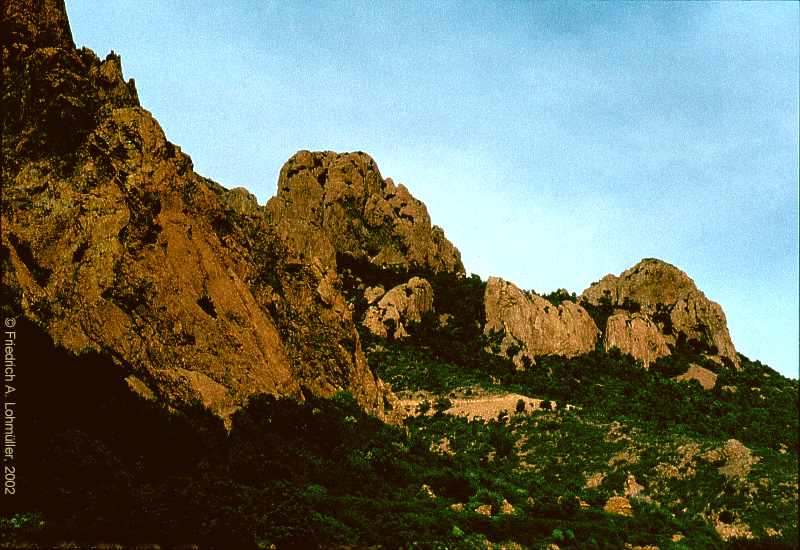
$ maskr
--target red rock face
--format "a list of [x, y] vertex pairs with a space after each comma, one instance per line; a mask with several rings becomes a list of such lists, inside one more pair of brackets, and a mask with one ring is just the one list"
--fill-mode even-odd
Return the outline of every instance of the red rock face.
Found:
[[609, 317], [606, 326], [604, 344], [606, 351], [616, 347], [621, 351], [641, 360], [645, 368], [659, 358], [671, 354], [666, 339], [658, 325], [645, 315], [621, 311]]
[[502, 355], [509, 355], [518, 368], [525, 368], [525, 363], [532, 362], [539, 356], [548, 355], [561, 355], [569, 357], [586, 353], [594, 349], [598, 336], [598, 329], [587, 312], [580, 305], [567, 301], [555, 306], [540, 296], [522, 291], [513, 284], [495, 277], [490, 277], [487, 283], [484, 298], [486, 317], [485, 333], [490, 336], [495, 332], [503, 335], [498, 352]]
[[408, 329], [421, 322], [425, 314], [434, 311], [434, 296], [432, 287], [427, 280], [417, 277], [413, 277], [406, 283], [396, 286], [373, 300], [366, 299], [371, 304], [364, 317], [362, 324], [373, 335], [385, 338], [401, 339], [409, 336]]
[[4, 24], [10, 21], [12, 42], [2, 48], [9, 119], [3, 128], [3, 185], [2, 230], [3, 286], [9, 301], [7, 313], [27, 316], [48, 332], [59, 345], [76, 354], [95, 350], [115, 359], [136, 391], [174, 405], [198, 399], [224, 418], [258, 392], [301, 398], [304, 389], [327, 397], [342, 389], [352, 392], [366, 410], [382, 415], [384, 391], [366, 365], [351, 314], [338, 288], [338, 277], [312, 260], [304, 262], [293, 256], [253, 198], [241, 190], [229, 191], [193, 172], [191, 159], [168, 141], [154, 118], [139, 106], [134, 84], [123, 81], [119, 57], [112, 55], [102, 62], [90, 50], [74, 50], [62, 2], [7, 3]]
[[465, 274], [459, 251], [445, 238], [442, 228], [432, 225], [425, 205], [413, 197], [402, 184], [396, 186], [391, 179], [383, 179], [373, 159], [364, 153], [300, 152], [291, 158], [281, 170], [277, 195], [268, 202], [267, 208], [279, 231], [299, 253], [308, 258], [319, 257], [324, 267], [336, 269], [336, 254], [343, 254], [358, 260], [365, 260], [378, 267], [389, 267], [394, 269]]
[[[728, 330], [725, 314], [720, 306], [707, 298], [684, 272], [665, 262], [654, 259], [646, 259], [617, 276], [608, 275], [584, 291], [580, 299], [595, 305], [607, 304], [622, 314], [635, 305], [640, 317], [657, 325], [663, 337], [663, 344], [675, 346], [688, 341], [703, 349], [707, 356], [718, 361], [726, 361], [738, 368], [740, 362]], [[663, 354], [662, 343], [652, 329], [642, 325], [641, 330], [626, 333], [616, 321], [608, 324], [605, 336], [606, 342], [621, 341], [625, 348], [636, 352], [635, 357], [645, 360], [652, 359]]]

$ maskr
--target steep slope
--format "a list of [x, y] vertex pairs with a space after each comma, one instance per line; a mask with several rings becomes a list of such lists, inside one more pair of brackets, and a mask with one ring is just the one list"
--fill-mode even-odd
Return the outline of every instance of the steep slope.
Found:
[[[283, 167], [278, 195], [265, 209], [244, 189], [227, 190], [193, 172], [191, 162], [139, 104], [133, 82], [123, 80], [120, 58], [74, 49], [62, 1], [14, 1], [4, 4], [2, 174], [2, 313], [18, 317], [21, 407], [17, 422], [19, 499], [0, 515], [0, 547], [353, 548], [689, 548], [797, 548], [798, 384], [734, 352], [721, 311], [678, 269], [652, 259], [586, 290], [581, 303], [566, 293], [538, 297], [498, 278], [464, 277], [459, 255], [405, 188], [385, 180], [367, 155], [300, 152]], [[411, 414], [400, 426], [376, 420], [392, 397], [375, 375], [381, 375], [431, 414]], [[703, 369], [718, 355], [741, 368]]]
[[102, 61], [87, 49], [75, 50], [62, 1], [29, 2], [14, 0], [4, 4], [4, 26], [10, 30], [4, 45], [2, 255], [5, 314], [25, 316], [44, 328], [56, 343], [78, 355], [93, 351], [112, 357], [136, 391], [174, 405], [199, 400], [224, 417], [259, 392], [302, 398], [304, 389], [325, 397], [343, 389], [352, 392], [366, 410], [382, 415], [384, 392], [366, 364], [350, 312], [338, 288], [338, 276], [315, 261], [296, 258], [270, 224], [266, 212], [243, 190], [229, 191], [193, 172], [191, 159], [168, 141], [154, 118], [140, 106], [133, 82], [123, 80], [120, 58], [112, 54]]

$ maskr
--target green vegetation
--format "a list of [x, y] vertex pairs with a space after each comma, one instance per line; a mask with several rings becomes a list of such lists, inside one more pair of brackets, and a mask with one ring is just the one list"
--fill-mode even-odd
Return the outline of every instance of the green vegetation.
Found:
[[[380, 342], [380, 346], [369, 347], [374, 340], [364, 333], [363, 337], [372, 369], [396, 390], [424, 389], [436, 393], [447, 393], [458, 388], [479, 386], [496, 391], [510, 391], [580, 406], [585, 410], [608, 419], [635, 419], [658, 429], [670, 425], [680, 425], [683, 429], [700, 434], [736, 438], [745, 443], [777, 449], [781, 444], [796, 450], [798, 438], [798, 385], [765, 366], [740, 355], [742, 370], [722, 368], [712, 361], [686, 351], [662, 358], [647, 371], [637, 361], [616, 351], [597, 351], [569, 359], [558, 356], [539, 357], [536, 366], [520, 372], [506, 359], [485, 351], [488, 339], [480, 337], [462, 347], [460, 356], [446, 333], [438, 332], [429, 323], [422, 326], [411, 339], [403, 342]], [[718, 381], [713, 391], [703, 390], [697, 382], [676, 382], [671, 378], [686, 371], [692, 362], [720, 372]]]
[[[30, 404], [18, 427], [20, 434], [37, 434], [20, 441], [25, 469], [18, 476], [21, 497], [0, 522], [0, 538], [11, 543], [32, 542], [46, 547], [62, 541], [178, 544], [195, 543], [214, 548], [304, 547], [481, 548], [488, 542], [514, 541], [526, 547], [607, 548], [654, 544], [664, 549], [746, 547], [743, 541], [723, 543], [713, 528], [714, 519], [746, 523], [764, 548], [797, 548], [798, 384], [743, 356], [738, 372], [704, 361], [689, 348], [657, 362], [648, 371], [626, 354], [596, 351], [576, 358], [544, 357], [520, 372], [507, 359], [484, 351], [489, 342], [473, 321], [482, 287], [477, 277], [451, 281], [450, 321], [443, 327], [431, 316], [406, 341], [390, 342], [361, 335], [371, 368], [397, 390], [428, 390], [430, 396], [399, 426], [387, 425], [364, 414], [348, 393], [327, 400], [308, 395], [303, 403], [260, 395], [232, 417], [230, 430], [200, 405], [172, 411], [130, 394], [117, 368], [98, 354], [75, 358], [59, 350], [34, 325], [22, 324], [38, 355], [36, 379], [49, 381], [26, 394]], [[526, 408], [524, 403], [485, 423], [442, 414], [451, 406], [451, 391], [467, 387], [497, 393], [518, 393], [557, 403], [555, 410]], [[758, 457], [741, 479], [723, 475], [718, 451], [731, 437], [742, 442]], [[602, 511], [609, 498], [622, 493], [631, 478], [644, 486], [645, 499], [631, 498], [633, 517]], [[719, 377], [715, 390], [705, 391], [696, 383], [671, 380], [692, 362], [715, 368]]]
[[550, 293], [541, 296], [548, 301], [556, 307], [560, 305], [565, 301], [569, 301], [575, 303], [578, 301], [577, 296], [575, 292], [570, 293], [565, 289], [559, 289]]

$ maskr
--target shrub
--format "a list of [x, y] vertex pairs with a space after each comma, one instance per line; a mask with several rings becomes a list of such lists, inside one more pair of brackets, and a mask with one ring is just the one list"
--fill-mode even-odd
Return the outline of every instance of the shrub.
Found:
[[426, 399], [421, 402], [417, 405], [416, 412], [420, 415], [424, 415], [428, 413], [429, 410], [430, 412], [431, 407], [431, 403]]
[[439, 396], [436, 400], [433, 406], [434, 410], [436, 414], [440, 415], [442, 414], [453, 406], [453, 404], [451, 400], [444, 396]]

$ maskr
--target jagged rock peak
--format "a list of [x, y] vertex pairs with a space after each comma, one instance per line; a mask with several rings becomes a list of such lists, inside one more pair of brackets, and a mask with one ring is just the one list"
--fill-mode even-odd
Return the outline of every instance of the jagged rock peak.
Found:
[[3, 16], [5, 29], [3, 43], [20, 43], [38, 47], [45, 47], [74, 48], [74, 44], [65, 6], [64, 0], [4, 0]]
[[378, 267], [406, 271], [425, 271], [464, 274], [460, 253], [446, 238], [442, 229], [432, 225], [427, 209], [423, 203], [413, 197], [403, 184], [396, 185], [390, 178], [383, 178], [375, 161], [363, 152], [345, 153], [300, 151], [288, 160], [281, 170], [277, 194], [266, 206], [279, 230], [299, 253], [306, 257], [318, 257], [326, 267], [336, 268], [338, 254], [369, 262]]
[[598, 303], [603, 296], [607, 296], [611, 298], [612, 303], [623, 303], [625, 298], [636, 299], [642, 306], [671, 303], [675, 302], [686, 293], [697, 290], [695, 283], [688, 275], [673, 265], [661, 260], [653, 258], [645, 258], [635, 265], [621, 273], [618, 277], [611, 274], [607, 275], [584, 291], [582, 297], [593, 303]]
[[[609, 274], [585, 290], [580, 300], [596, 306], [604, 305], [645, 315], [658, 325], [664, 338], [664, 344], [674, 347], [686, 344], [693, 346], [712, 358], [729, 362], [738, 368], [739, 360], [728, 330], [725, 314], [719, 304], [708, 299], [687, 274], [669, 263], [653, 258], [646, 258], [617, 276]], [[661, 343], [654, 341], [652, 331], [647, 330], [654, 357], [663, 354]], [[609, 342], [608, 324], [605, 339]]]

